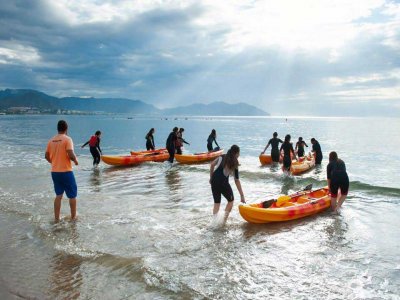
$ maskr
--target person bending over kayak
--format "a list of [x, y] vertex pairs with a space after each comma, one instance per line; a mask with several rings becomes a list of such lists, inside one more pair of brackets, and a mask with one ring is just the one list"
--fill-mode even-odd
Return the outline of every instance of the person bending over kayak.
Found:
[[[220, 149], [220, 148], [216, 140], [217, 135], [216, 134], [216, 130], [214, 129], [212, 129], [211, 133], [208, 138], [207, 141], [207, 148], [209, 152], [214, 151], [212, 150], [216, 151]], [[212, 145], [214, 141], [217, 147], [216, 150], [215, 148], [214, 150]]]
[[315, 153], [316, 157], [316, 164], [321, 164], [323, 157], [320, 144], [319, 143], [315, 138], [310, 139], [313, 146], [312, 147], [312, 152]]
[[278, 138], [278, 133], [276, 132], [273, 133], [273, 138], [271, 138], [265, 148], [261, 153], [262, 154], [266, 153], [265, 152], [271, 144], [271, 153], [272, 161], [275, 162], [279, 162], [280, 153], [279, 148], [279, 143], [283, 143], [283, 141], [282, 140]]
[[81, 148], [83, 148], [87, 145], [89, 144], [90, 150], [90, 152], [93, 158], [93, 166], [97, 166], [100, 162], [102, 153], [102, 151], [100, 148], [100, 143], [101, 131], [97, 131], [96, 130], [95, 135], [91, 136], [90, 140], [81, 146]]
[[304, 155], [304, 146], [308, 147], [308, 145], [304, 142], [302, 137], [299, 137], [298, 142], [296, 144], [295, 151], [297, 151], [298, 158], [299, 157], [305, 156]]
[[152, 127], [148, 133], [147, 133], [145, 137], [146, 141], [146, 149], [149, 150], [155, 150], [154, 138], [153, 135], [155, 131], [154, 127], [153, 129]]
[[239, 165], [238, 159], [240, 152], [240, 148], [236, 145], [232, 145], [228, 151], [226, 155], [223, 155], [213, 161], [210, 166], [210, 183], [214, 201], [213, 214], [215, 217], [218, 214], [220, 206], [221, 200], [221, 194], [226, 198], [228, 202], [225, 209], [224, 220], [225, 223], [233, 206], [234, 196], [232, 189], [229, 183], [229, 175], [233, 175], [234, 177], [235, 184], [240, 194], [242, 204], [245, 203], [245, 199], [239, 178], [239, 173], [238, 169]]
[[[331, 195], [331, 208], [336, 214], [345, 200], [348, 193], [349, 185], [349, 180], [345, 164], [343, 160], [339, 159], [337, 153], [333, 151], [329, 155], [329, 163], [327, 167], [327, 177], [328, 185]], [[341, 195], [338, 201], [337, 200], [338, 192], [339, 188]]]
[[285, 137], [285, 140], [281, 146], [280, 151], [284, 150], [283, 151], [284, 153], [282, 170], [285, 171], [290, 171], [290, 169], [292, 161], [292, 155], [297, 160], [296, 154], [295, 154], [292, 143], [290, 143], [291, 136], [288, 133]]
[[190, 143], [189, 143], [183, 139], [183, 136], [184, 128], [180, 128], [178, 132], [177, 132], [176, 149], [176, 153], [178, 154], [182, 154], [182, 150], [181, 148], [183, 147], [183, 143], [190, 145]]
[[166, 141], [166, 149], [167, 149], [170, 156], [169, 157], [168, 161], [171, 163], [173, 163], [176, 149], [176, 145], [177, 137], [178, 127], [174, 127], [172, 131], [169, 135]]

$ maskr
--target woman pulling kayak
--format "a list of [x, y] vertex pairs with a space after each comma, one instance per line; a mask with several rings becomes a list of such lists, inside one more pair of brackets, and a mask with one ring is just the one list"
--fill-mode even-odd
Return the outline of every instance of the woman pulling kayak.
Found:
[[279, 147], [279, 143], [283, 143], [283, 141], [282, 140], [278, 138], [278, 133], [276, 132], [273, 133], [273, 138], [271, 138], [265, 148], [261, 153], [262, 154], [266, 153], [265, 152], [271, 144], [271, 157], [273, 162], [279, 162], [280, 154]]
[[167, 149], [170, 156], [169, 157], [168, 161], [171, 163], [173, 163], [176, 150], [176, 143], [178, 136], [177, 138], [178, 127], [174, 127], [172, 131], [169, 135], [166, 141], [166, 149]]
[[93, 166], [97, 166], [99, 163], [101, 158], [102, 152], [100, 148], [100, 143], [101, 131], [97, 131], [96, 130], [95, 135], [91, 136], [90, 140], [81, 146], [81, 148], [84, 148], [88, 143], [90, 148], [90, 153], [92, 154], [93, 160]]
[[284, 150], [283, 164], [282, 169], [285, 173], [285, 171], [289, 172], [290, 170], [291, 165], [292, 161], [292, 156], [297, 160], [296, 154], [295, 154], [292, 143], [290, 143], [291, 136], [288, 133], [285, 137], [285, 140], [281, 146], [280, 151]]
[[225, 223], [232, 209], [233, 205], [234, 197], [232, 189], [229, 183], [229, 176], [233, 174], [234, 178], [235, 184], [240, 194], [242, 204], [245, 203], [245, 199], [239, 178], [239, 173], [238, 169], [239, 165], [238, 158], [240, 154], [240, 148], [236, 145], [232, 145], [228, 151], [226, 155], [223, 155], [216, 159], [211, 163], [210, 170], [210, 181], [214, 202], [213, 213], [214, 217], [218, 214], [220, 206], [221, 200], [221, 194], [226, 198], [228, 202], [225, 209], [224, 220]]
[[183, 136], [184, 128], [180, 128], [178, 132], [177, 132], [176, 149], [176, 153], [181, 155], [182, 153], [183, 142], [184, 143], [190, 145], [187, 141], [183, 139]]

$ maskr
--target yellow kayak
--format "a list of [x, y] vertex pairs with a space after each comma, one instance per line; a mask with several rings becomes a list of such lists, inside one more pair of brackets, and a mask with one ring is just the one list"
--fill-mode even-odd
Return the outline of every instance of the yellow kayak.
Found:
[[[276, 200], [270, 200], [254, 204], [243, 204], [239, 205], [239, 211], [242, 217], [247, 221], [251, 223], [263, 223], [287, 221], [301, 218], [321, 212], [330, 207], [330, 197], [328, 187], [325, 187], [320, 189], [312, 191], [304, 191], [288, 196], [282, 196]], [[269, 201], [273, 202], [268, 208], [264, 208]], [[280, 198], [285, 198], [281, 202]]]
[[136, 165], [145, 162], [153, 161], [154, 162], [161, 162], [166, 161], [169, 157], [169, 156], [168, 152], [164, 152], [162, 153], [152, 154], [140, 155], [118, 156], [107, 156], [105, 155], [101, 156], [102, 159], [104, 163], [115, 166], [127, 166]]
[[134, 151], [130, 151], [131, 155], [142, 155], [151, 154], [167, 152], [167, 149], [165, 148], [158, 148], [160, 149], [150, 150]]
[[315, 159], [313, 155], [307, 155], [309, 156], [299, 158], [299, 161], [294, 161], [291, 166], [290, 171], [293, 175], [299, 175], [312, 169], [315, 165]]
[[189, 164], [200, 163], [210, 161], [218, 157], [223, 154], [223, 149], [220, 149], [222, 150], [208, 152], [195, 154], [186, 154], [178, 155], [180, 154], [175, 154], [175, 159], [180, 163], [185, 164]]

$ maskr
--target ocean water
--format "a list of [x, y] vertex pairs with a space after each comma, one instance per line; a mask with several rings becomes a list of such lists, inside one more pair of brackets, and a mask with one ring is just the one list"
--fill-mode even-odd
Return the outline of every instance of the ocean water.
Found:
[[[400, 153], [400, 118], [287, 118], [281, 117], [251, 118], [231, 117], [141, 118], [121, 116], [0, 116], [0, 299], [316, 299], [400, 299], [400, 262], [398, 249], [400, 244]], [[184, 137], [190, 144], [184, 151], [194, 153], [206, 150], [206, 140], [212, 128], [217, 130], [217, 141], [225, 150], [235, 143], [241, 147], [240, 177], [247, 202], [263, 201], [277, 195], [295, 192], [310, 183], [316, 188], [326, 186], [326, 168], [329, 151], [336, 151], [346, 164], [350, 180], [350, 192], [340, 215], [332, 215], [328, 212], [287, 223], [254, 225], [243, 220], [237, 211], [238, 199], [225, 226], [215, 226], [212, 221], [213, 202], [209, 182], [209, 165], [175, 165], [171, 168], [165, 163], [149, 163], [127, 168], [116, 168], [102, 164], [94, 171], [89, 150], [79, 148], [97, 129], [103, 132], [101, 147], [104, 154], [128, 154], [130, 150], [144, 149], [144, 136], [152, 126], [156, 129], [155, 138], [156, 146], [162, 147], [169, 132], [175, 126], [186, 128]], [[58, 224], [53, 223], [53, 191], [49, 165], [44, 158], [46, 143], [56, 132], [56, 124], [60, 117], [68, 121], [80, 165], [74, 169], [78, 185], [78, 221], [73, 223], [64, 220]], [[298, 177], [285, 176], [278, 167], [260, 167], [258, 156], [275, 130], [282, 139], [289, 132], [294, 142], [302, 135], [311, 150], [310, 138], [314, 137], [320, 142], [324, 156], [322, 166]], [[69, 215], [68, 200], [63, 200], [62, 215]], [[232, 182], [236, 199], [239, 195]]]

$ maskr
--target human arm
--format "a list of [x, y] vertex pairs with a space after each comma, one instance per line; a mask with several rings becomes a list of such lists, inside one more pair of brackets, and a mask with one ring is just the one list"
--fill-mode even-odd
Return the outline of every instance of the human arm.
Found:
[[264, 149], [261, 153], [262, 154], [264, 154], [266, 150], [267, 150], [271, 143], [271, 139], [267, 144]]
[[210, 165], [210, 177], [209, 182], [211, 185], [211, 181], [214, 171], [215, 167], [218, 163], [219, 159], [218, 157], [217, 159], [213, 160]]
[[303, 142], [306, 147], [308, 147], [307, 143]]
[[220, 147], [217, 142], [215, 138], [214, 137], [214, 141], [217, 147]]
[[51, 161], [50, 154], [47, 150], [45, 153], [45, 158], [51, 165]]
[[86, 143], [81, 146], [81, 148], [83, 148], [87, 145], [88, 145], [90, 141], [87, 141]]
[[181, 137], [178, 138], [184, 143], [190, 145], [190, 143], [189, 143]]
[[70, 160], [74, 162], [76, 166], [77, 164], [78, 166], [78, 162], [75, 154], [73, 150], [67, 150], [68, 158], [69, 156]]
[[241, 200], [242, 203], [246, 203], [243, 191], [242, 189], [240, 180], [235, 178], [235, 184], [240, 194]]

